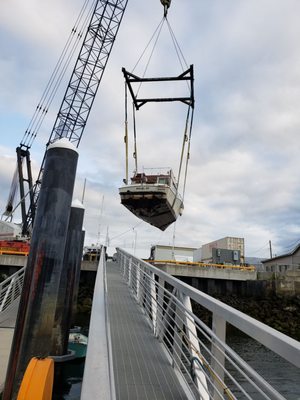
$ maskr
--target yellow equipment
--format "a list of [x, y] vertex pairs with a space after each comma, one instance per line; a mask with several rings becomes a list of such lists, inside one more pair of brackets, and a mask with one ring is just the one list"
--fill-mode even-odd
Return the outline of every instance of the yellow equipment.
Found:
[[52, 358], [39, 359], [37, 358], [32, 358], [28, 365], [23, 378], [19, 391], [18, 395], [17, 400], [52, 400], [52, 394], [54, 375], [54, 362]]

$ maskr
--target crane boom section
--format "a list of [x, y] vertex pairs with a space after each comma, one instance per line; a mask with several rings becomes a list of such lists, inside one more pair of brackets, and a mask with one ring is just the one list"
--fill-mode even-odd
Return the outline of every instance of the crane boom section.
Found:
[[86, 35], [67, 88], [50, 137], [50, 143], [64, 137], [68, 138], [76, 147], [78, 147], [100, 82], [103, 74], [125, 10], [128, 0], [97, 0], [95, 8]]
[[[118, 31], [128, 0], [97, 0], [95, 6], [85, 37], [69, 82], [47, 145], [48, 145], [61, 138], [65, 137], [77, 147], [78, 147], [92, 107], [94, 100]], [[43, 172], [45, 156], [44, 157], [35, 187], [33, 195], [34, 199], [31, 204], [27, 214], [26, 219], [23, 223], [23, 234], [28, 233], [30, 227], [33, 223]]]

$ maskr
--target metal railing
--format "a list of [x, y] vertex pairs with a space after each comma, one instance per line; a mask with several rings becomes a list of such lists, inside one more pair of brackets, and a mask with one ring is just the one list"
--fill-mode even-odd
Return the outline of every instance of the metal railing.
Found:
[[[157, 268], [129, 254], [122, 250], [118, 249], [118, 260], [122, 274], [137, 301], [142, 308], [156, 336], [167, 350], [174, 367], [181, 373], [193, 397], [197, 399], [211, 400], [230, 399], [254, 399], [284, 400], [284, 397], [267, 382], [236, 353], [226, 343], [226, 323], [229, 323], [270, 349], [296, 366], [300, 368], [300, 343], [283, 334], [219, 301], [165, 273]], [[192, 310], [199, 305], [212, 313], [212, 328], [205, 324]]]
[[110, 327], [108, 316], [107, 303], [106, 269], [105, 252], [104, 247], [101, 247], [101, 254], [98, 266], [93, 298], [93, 302], [90, 321], [88, 343], [81, 394], [81, 400], [85, 400], [96, 399], [100, 396], [102, 400], [115, 400], [116, 398], [112, 357]]
[[22, 290], [24, 277], [25, 267], [23, 267], [14, 274], [7, 278], [7, 279], [0, 283], [0, 313], [8, 310], [10, 306], [12, 306], [16, 300], [18, 300]]

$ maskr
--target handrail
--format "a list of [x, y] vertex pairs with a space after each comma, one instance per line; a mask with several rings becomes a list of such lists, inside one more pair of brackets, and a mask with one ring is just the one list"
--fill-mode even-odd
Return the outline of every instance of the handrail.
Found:
[[[194, 393], [198, 393], [202, 398], [217, 399], [234, 399], [239, 398], [281, 400], [285, 398], [277, 391], [243, 360], [226, 344], [226, 323], [229, 323], [264, 345], [296, 366], [300, 368], [300, 343], [285, 335], [196, 289], [182, 282], [145, 261], [139, 259], [121, 249], [117, 249], [118, 260], [123, 276], [143, 310], [151, 325], [154, 333], [167, 348], [172, 358], [174, 366], [181, 372]], [[205, 324], [192, 312], [191, 301], [209, 310], [212, 314], [212, 329]], [[190, 369], [191, 364], [193, 368], [192, 375]], [[226, 368], [230, 364], [230, 369]]]
[[102, 246], [101, 254], [98, 266], [93, 298], [90, 322], [88, 343], [81, 394], [81, 400], [87, 400], [99, 398], [101, 392], [101, 399], [106, 400], [116, 400], [111, 343], [110, 326], [108, 317], [107, 302], [106, 269], [105, 250]]
[[[300, 368], [300, 343], [297, 341], [243, 313], [200, 291], [177, 279], [147, 263], [147, 267], [151, 267], [157, 276], [162, 278], [169, 283], [173, 285], [176, 289], [181, 290], [192, 299], [210, 311], [221, 317], [234, 326], [248, 335], [252, 337], [264, 345], [296, 366]], [[127, 256], [132, 257], [128, 252]], [[124, 254], [127, 252], [121, 250]]]
[[23, 283], [25, 270], [25, 267], [23, 267], [14, 274], [7, 278], [7, 279], [0, 283], [0, 313], [5, 311], [9, 309], [9, 308], [20, 295], [22, 290]]

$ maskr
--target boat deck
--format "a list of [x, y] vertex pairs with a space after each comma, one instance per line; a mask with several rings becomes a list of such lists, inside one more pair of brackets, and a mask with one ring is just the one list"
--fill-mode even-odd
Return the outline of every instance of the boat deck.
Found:
[[115, 380], [116, 394], [117, 400], [137, 400], [144, 399], [155, 400], [188, 399], [161, 345], [152, 332], [142, 312], [138, 307], [127, 286], [123, 280], [119, 272], [117, 263], [111, 262], [107, 262], [107, 269], [108, 304], [110, 323]]

